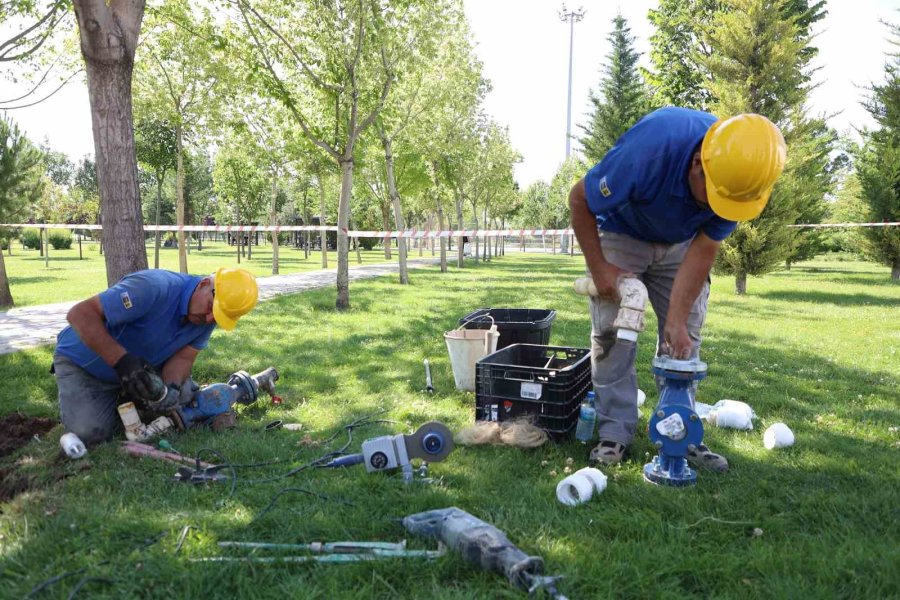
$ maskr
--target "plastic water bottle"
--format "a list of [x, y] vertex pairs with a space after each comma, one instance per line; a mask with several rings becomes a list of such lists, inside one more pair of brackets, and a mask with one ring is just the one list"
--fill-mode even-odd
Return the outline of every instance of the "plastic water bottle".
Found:
[[596, 419], [595, 394], [593, 391], [589, 391], [585, 400], [581, 406], [576, 427], [576, 438], [584, 444], [592, 441], [594, 434], [594, 430]]

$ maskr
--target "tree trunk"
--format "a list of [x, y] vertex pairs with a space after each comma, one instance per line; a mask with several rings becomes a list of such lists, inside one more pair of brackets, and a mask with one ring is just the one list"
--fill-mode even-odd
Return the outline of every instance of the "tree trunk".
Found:
[[900, 259], [896, 259], [893, 264], [891, 271], [891, 280], [900, 280]]
[[179, 257], [179, 270], [182, 274], [188, 272], [186, 247], [185, 242], [185, 233], [183, 229], [185, 221], [184, 181], [185, 177], [182, 152], [183, 148], [183, 128], [179, 123], [176, 127], [176, 218], [178, 229], [176, 233]]
[[[386, 202], [379, 202], [379, 207], [382, 214], [382, 231], [389, 231], [391, 228], [390, 223], [389, 210], [390, 210]], [[391, 245], [392, 240], [390, 236], [385, 236], [383, 239], [383, 251], [385, 260], [392, 260]]]
[[[325, 192], [324, 183], [320, 175], [319, 179], [320, 201], [320, 227], [324, 227], [326, 222], [325, 211]], [[320, 243], [322, 255], [321, 265], [323, 269], [328, 267], [327, 248], [327, 239], [326, 232], [323, 228], [320, 232]]]
[[[440, 253], [440, 269], [442, 273], [447, 273], [447, 261], [446, 240], [442, 235], [439, 239]], [[439, 230], [443, 232], [444, 226], [444, 221], [442, 207], [439, 206], [437, 212], [438, 218]]]
[[[357, 258], [358, 265], [362, 265], [362, 261], [359, 240], [359, 238], [352, 238], [353, 242], [352, 244], [356, 254]], [[356, 228], [351, 212], [351, 217], [349, 221], [351, 230], [355, 230]]]
[[[2, 252], [0, 250], [0, 308], [6, 309], [14, 306], [14, 302], [12, 297]], [[10, 248], [12, 244], [12, 239], [9, 240]]]
[[[457, 257], [457, 264], [458, 268], [464, 268], [464, 245], [463, 236], [459, 236], [458, 240]], [[464, 230], [462, 212], [462, 199], [458, 197], [456, 199], [456, 214], [458, 227], [461, 231]]]
[[129, 273], [147, 268], [134, 141], [131, 92], [134, 55], [145, 4], [142, 0], [108, 3], [102, 0], [72, 0], [79, 30], [80, 43], [87, 74], [101, 211], [104, 222], [102, 240], [106, 250], [105, 264], [108, 284], [112, 285]]
[[348, 150], [349, 158], [346, 153], [340, 163], [342, 178], [338, 212], [337, 250], [338, 258], [338, 264], [336, 282], [337, 290], [336, 309], [341, 311], [350, 309], [349, 290], [349, 238], [347, 234], [350, 215], [350, 196], [352, 188], [353, 169], [352, 144]]
[[744, 295], [746, 292], [746, 287], [747, 277], [746, 273], [739, 273], [735, 275], [735, 290], [737, 295]]
[[[393, 161], [391, 140], [382, 134], [382, 142], [384, 147], [388, 188], [393, 208], [396, 229], [400, 234], [405, 228], [404, 217], [403, 217], [400, 198], [396, 186]], [[407, 264], [407, 252], [406, 239], [398, 236], [399, 270], [400, 285], [404, 285], [409, 283]]]
[[[278, 174], [277, 169], [273, 169], [272, 178], [271, 203], [270, 204], [269, 218], [270, 226], [277, 227], [277, 213], [276, 209], [277, 197], [277, 186]], [[277, 231], [271, 231], [272, 247], [272, 275], [279, 275], [279, 240]]]
[[157, 194], [155, 212], [155, 224], [157, 228], [155, 233], [154, 254], [154, 268], [159, 270], [159, 256], [161, 241], [161, 231], [159, 230], [160, 222], [160, 209], [164, 171], [161, 173], [157, 170]]

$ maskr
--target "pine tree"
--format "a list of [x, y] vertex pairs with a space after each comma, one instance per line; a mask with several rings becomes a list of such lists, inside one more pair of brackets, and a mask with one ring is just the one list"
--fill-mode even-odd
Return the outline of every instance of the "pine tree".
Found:
[[794, 0], [728, 0], [714, 27], [706, 34], [705, 41], [712, 53], [699, 61], [709, 74], [708, 87], [716, 101], [715, 112], [721, 115], [748, 113], [762, 114], [781, 127], [788, 146], [788, 163], [763, 213], [754, 220], [740, 223], [734, 233], [723, 242], [716, 265], [717, 271], [734, 275], [737, 294], [745, 293], [747, 275], [762, 275], [780, 266], [800, 247], [798, 239], [806, 235], [788, 226], [806, 218], [820, 219], [825, 195], [833, 182], [822, 175], [834, 138], [821, 123], [806, 116], [804, 107], [809, 94], [809, 62], [815, 54], [809, 45], [808, 23], [818, 18]]
[[[41, 197], [44, 183], [43, 178], [44, 171], [43, 154], [29, 142], [27, 138], [20, 133], [16, 124], [4, 118], [0, 118], [0, 222], [13, 223], [18, 222], [30, 206]], [[0, 307], [14, 306], [3, 259], [2, 251], [0, 251]]]
[[599, 162], [620, 136], [649, 110], [649, 93], [636, 66], [640, 55], [634, 48], [634, 37], [630, 35], [630, 29], [622, 15], [618, 14], [613, 21], [614, 29], [607, 38], [613, 47], [607, 58], [607, 63], [601, 70], [603, 75], [599, 84], [599, 94], [591, 89], [589, 99], [593, 108], [590, 115], [590, 122], [586, 125], [579, 125], [586, 135], [579, 139], [586, 159], [591, 165]]
[[[861, 198], [867, 206], [868, 220], [874, 222], [900, 222], [900, 51], [889, 55], [889, 61], [885, 66], [886, 77], [884, 84], [870, 87], [871, 95], [864, 104], [867, 110], [877, 122], [878, 129], [863, 132], [864, 144], [856, 154], [856, 167], [861, 187]], [[900, 227], [867, 227], [863, 232], [866, 242], [862, 248], [866, 256], [891, 267], [891, 279], [900, 280]], [[900, 49], [900, 26], [891, 25], [892, 36], [891, 43]]]

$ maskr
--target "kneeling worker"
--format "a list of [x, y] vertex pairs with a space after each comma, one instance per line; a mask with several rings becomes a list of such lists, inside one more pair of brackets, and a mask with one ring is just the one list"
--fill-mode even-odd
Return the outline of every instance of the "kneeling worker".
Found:
[[254, 276], [245, 270], [220, 268], [213, 276], [201, 277], [161, 270], [145, 270], [130, 274], [105, 291], [75, 305], [67, 314], [68, 326], [60, 332], [54, 357], [53, 368], [58, 387], [61, 420], [68, 431], [75, 433], [86, 445], [106, 441], [122, 428], [117, 408], [120, 399], [134, 401], [140, 406], [157, 400], [168, 384], [180, 386], [189, 379], [196, 356], [205, 347], [216, 325], [227, 331], [234, 329], [237, 321], [257, 304], [258, 288]]

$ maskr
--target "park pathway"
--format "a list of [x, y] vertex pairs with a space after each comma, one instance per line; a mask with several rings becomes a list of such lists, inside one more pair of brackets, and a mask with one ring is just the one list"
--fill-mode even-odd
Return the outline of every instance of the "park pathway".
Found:
[[[67, 325], [66, 316], [68, 311], [77, 301], [10, 309], [6, 313], [0, 312], [0, 355], [47, 344], [55, 343], [57, 334]], [[332, 287], [335, 285], [335, 268], [317, 271], [257, 278], [260, 302], [282, 294], [293, 293], [312, 289]], [[385, 263], [353, 267], [349, 268], [349, 279], [352, 281], [397, 273], [399, 268], [397, 263]], [[408, 268], [415, 268], [440, 263], [438, 258], [408, 259]]]

